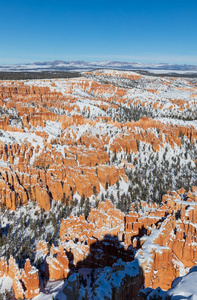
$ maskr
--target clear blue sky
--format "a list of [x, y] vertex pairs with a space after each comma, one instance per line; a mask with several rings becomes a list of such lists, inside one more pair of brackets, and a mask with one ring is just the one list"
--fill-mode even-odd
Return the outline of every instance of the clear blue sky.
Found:
[[155, 62], [161, 62], [197, 64], [197, 0], [137, 0], [123, 1], [100, 0], [84, 1], [38, 0], [0, 0], [0, 64], [24, 63], [37, 61], [68, 60], [83, 60], [90, 61], [109, 60]]

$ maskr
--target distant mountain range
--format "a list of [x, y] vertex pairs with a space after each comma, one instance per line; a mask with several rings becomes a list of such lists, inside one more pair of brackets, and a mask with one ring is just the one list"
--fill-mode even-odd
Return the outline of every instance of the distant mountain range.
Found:
[[132, 70], [148, 70], [152, 72], [157, 72], [162, 70], [165, 72], [192, 72], [197, 73], [197, 66], [193, 65], [188, 65], [184, 64], [184, 65], [175, 64], [159, 63], [155, 64], [149, 63], [124, 62], [116, 61], [99, 61], [95, 62], [75, 61], [65, 61], [58, 60], [51, 62], [38, 62], [26, 64], [10, 65], [0, 65], [0, 72], [11, 72], [24, 71], [28, 72], [43, 71], [85, 71], [95, 69], [105, 69]]

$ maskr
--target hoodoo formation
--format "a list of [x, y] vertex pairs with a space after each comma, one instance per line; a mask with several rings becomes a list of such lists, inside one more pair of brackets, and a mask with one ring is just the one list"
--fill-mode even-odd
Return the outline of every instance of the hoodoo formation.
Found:
[[[143, 76], [133, 72], [107, 70], [83, 72], [79, 78], [38, 80], [0, 81], [0, 213], [1, 217], [0, 232], [0, 299], [32, 299], [37, 300], [54, 299], [58, 300], [107, 299], [117, 300], [168, 299], [174, 296], [180, 296], [177, 291], [196, 277], [197, 247], [196, 228], [197, 216], [197, 80], [193, 78]], [[188, 297], [192, 296], [191, 288], [187, 292]]]

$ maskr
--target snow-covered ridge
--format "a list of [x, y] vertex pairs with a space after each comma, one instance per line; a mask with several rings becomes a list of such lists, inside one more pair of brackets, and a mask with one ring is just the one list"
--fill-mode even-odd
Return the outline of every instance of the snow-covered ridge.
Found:
[[131, 62], [113, 61], [98, 61], [94, 62], [78, 61], [65, 61], [57, 60], [59, 61], [47, 62], [38, 62], [26, 64], [4, 65], [0, 65], [0, 71], [46, 71], [53, 71], [57, 70], [62, 71], [79, 71], [95, 69], [100, 68], [106, 68], [124, 70], [128, 70], [137, 69], [153, 71], [157, 73], [163, 73], [176, 72], [180, 73], [184, 72], [188, 72], [197, 73], [197, 66], [193, 65], [183, 65], [163, 63], [156, 63], [158, 64], [150, 63]]

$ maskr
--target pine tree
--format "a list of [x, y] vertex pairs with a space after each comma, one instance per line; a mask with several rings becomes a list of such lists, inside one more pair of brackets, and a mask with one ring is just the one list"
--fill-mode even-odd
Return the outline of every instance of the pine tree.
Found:
[[90, 212], [91, 207], [90, 202], [88, 197], [85, 201], [84, 214], [85, 218], [87, 219], [88, 216]]

